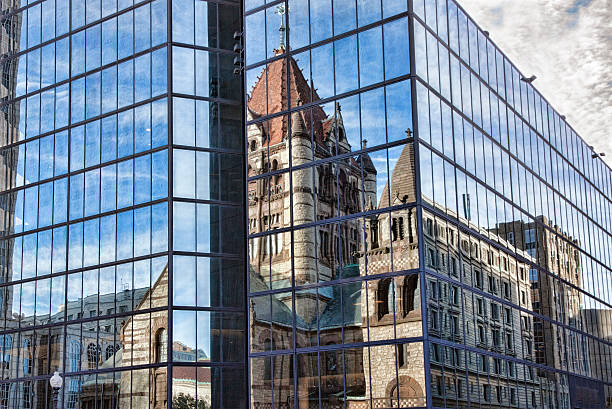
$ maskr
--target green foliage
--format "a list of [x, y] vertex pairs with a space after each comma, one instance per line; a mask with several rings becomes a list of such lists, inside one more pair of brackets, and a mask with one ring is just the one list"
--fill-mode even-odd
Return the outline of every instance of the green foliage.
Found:
[[210, 409], [209, 404], [205, 401], [201, 399], [197, 399], [197, 408], [196, 405], [196, 401], [195, 397], [181, 393], [180, 393], [172, 399], [172, 409]]

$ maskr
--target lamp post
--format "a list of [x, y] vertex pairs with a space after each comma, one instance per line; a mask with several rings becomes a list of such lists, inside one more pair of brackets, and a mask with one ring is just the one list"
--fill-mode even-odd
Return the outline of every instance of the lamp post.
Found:
[[59, 409], [59, 400], [58, 398], [60, 389], [61, 389], [63, 383], [63, 379], [60, 375], [58, 371], [55, 371], [53, 375], [50, 379], [49, 381], [51, 388], [52, 386], [53, 394], [53, 403], [54, 401], [53, 409]]

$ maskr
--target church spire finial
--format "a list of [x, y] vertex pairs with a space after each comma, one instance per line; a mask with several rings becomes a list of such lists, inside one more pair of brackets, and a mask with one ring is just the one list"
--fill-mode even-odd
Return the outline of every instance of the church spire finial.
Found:
[[286, 30], [284, 24], [284, 16], [286, 12], [285, 6], [286, 5], [282, 4], [277, 7], [276, 12], [280, 17], [281, 19], [281, 23], [279, 28], [280, 38], [279, 50], [285, 50], [285, 32]]
[[286, 14], [285, 6], [284, 4], [280, 4], [276, 9], [276, 14], [280, 15], [281, 21], [281, 25], [278, 30], [280, 34], [280, 43], [278, 47], [280, 51], [285, 49], [285, 12]]

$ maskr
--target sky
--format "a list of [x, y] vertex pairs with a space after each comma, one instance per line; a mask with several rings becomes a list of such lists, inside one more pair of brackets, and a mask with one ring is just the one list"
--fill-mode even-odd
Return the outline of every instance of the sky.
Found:
[[525, 76], [537, 75], [534, 85], [559, 113], [566, 116], [568, 122], [585, 141], [594, 146], [596, 151], [606, 153], [605, 161], [612, 167], [612, 41], [612, 0], [458, 0], [461, 5], [483, 30], [489, 31], [492, 39]]

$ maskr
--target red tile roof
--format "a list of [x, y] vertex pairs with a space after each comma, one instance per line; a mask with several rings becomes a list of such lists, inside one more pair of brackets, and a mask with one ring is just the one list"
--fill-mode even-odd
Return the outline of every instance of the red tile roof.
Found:
[[201, 367], [197, 368], [193, 367], [188, 367], [174, 366], [172, 371], [172, 375], [174, 379], [190, 380], [196, 380], [196, 371], [197, 373], [197, 382], [211, 383], [211, 369], [208, 367]]
[[[264, 68], [250, 94], [247, 105], [254, 117], [258, 117], [272, 114], [289, 109], [289, 103], [293, 107], [319, 100], [319, 96], [311, 88], [294, 58], [289, 56], [271, 62]], [[309, 134], [314, 127], [315, 139], [322, 145], [325, 137], [322, 122], [328, 117], [319, 105], [309, 110], [303, 111], [305, 124]], [[266, 143], [274, 145], [282, 141], [288, 130], [288, 114], [263, 122], [264, 132], [268, 137]], [[312, 121], [308, 117], [312, 111]]]

